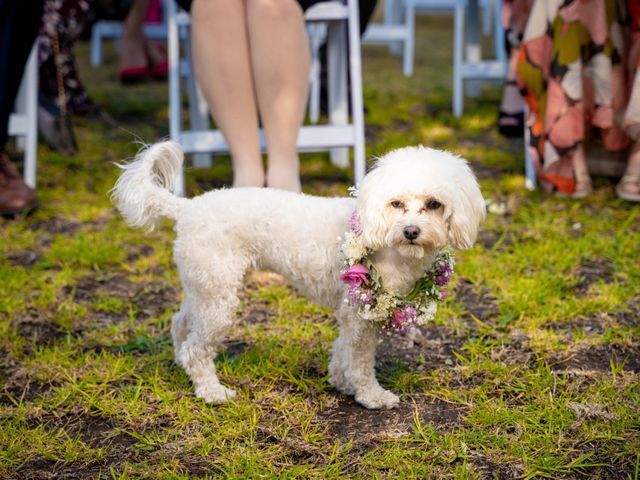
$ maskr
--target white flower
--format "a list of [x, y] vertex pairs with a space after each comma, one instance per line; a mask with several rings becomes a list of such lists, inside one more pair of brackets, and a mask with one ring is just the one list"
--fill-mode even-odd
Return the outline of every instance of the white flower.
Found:
[[367, 249], [364, 244], [362, 237], [350, 231], [345, 234], [345, 239], [342, 245], [342, 252], [346, 258], [350, 262], [348, 263], [353, 263], [367, 255]]
[[426, 306], [424, 305], [419, 308], [418, 314], [415, 322], [419, 325], [423, 325], [433, 320], [437, 312], [437, 303], [434, 301], [430, 301]]

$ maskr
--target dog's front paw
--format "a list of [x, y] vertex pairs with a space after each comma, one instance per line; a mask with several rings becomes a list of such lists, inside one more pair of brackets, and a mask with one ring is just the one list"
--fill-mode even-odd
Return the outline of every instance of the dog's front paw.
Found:
[[223, 404], [235, 398], [238, 393], [234, 390], [226, 387], [220, 384], [214, 384], [210, 385], [203, 385], [196, 387], [195, 393], [198, 398], [202, 398], [206, 403]]
[[398, 405], [400, 400], [398, 396], [387, 390], [380, 388], [376, 388], [370, 390], [360, 391], [356, 393], [355, 398], [356, 401], [368, 409], [389, 409], [394, 408]]

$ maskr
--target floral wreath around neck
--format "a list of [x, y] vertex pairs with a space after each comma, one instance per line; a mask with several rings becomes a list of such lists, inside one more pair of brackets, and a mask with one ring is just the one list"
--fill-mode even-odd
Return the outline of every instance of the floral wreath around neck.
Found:
[[435, 260], [423, 276], [419, 278], [410, 292], [403, 297], [386, 291], [382, 285], [381, 280], [370, 259], [373, 251], [365, 246], [358, 213], [354, 211], [350, 220], [350, 230], [345, 235], [342, 247], [342, 252], [345, 258], [340, 278], [349, 288], [345, 302], [358, 308], [358, 312], [361, 317], [378, 325], [383, 329], [390, 332], [407, 333], [413, 326], [423, 325], [434, 319], [437, 309], [437, 303], [443, 301], [447, 294], [447, 285], [453, 274], [455, 261], [451, 250], [447, 248], [436, 252]]

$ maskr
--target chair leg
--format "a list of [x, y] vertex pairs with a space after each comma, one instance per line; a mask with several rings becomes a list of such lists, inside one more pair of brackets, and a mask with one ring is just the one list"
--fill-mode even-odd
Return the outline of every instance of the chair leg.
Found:
[[494, 42], [493, 40], [495, 56], [497, 60], [505, 64], [508, 60], [505, 45], [505, 33], [502, 24], [502, 0], [493, 0], [494, 16]]
[[352, 122], [354, 133], [354, 176], [355, 184], [358, 185], [364, 177], [366, 168], [365, 149], [364, 120], [364, 111], [362, 87], [361, 51], [359, 27], [359, 16], [357, 0], [348, 0], [349, 13], [349, 49], [351, 53], [349, 62], [350, 74], [350, 82], [352, 114]]
[[455, 6], [454, 15], [454, 32], [453, 61], [453, 113], [455, 117], [460, 117], [463, 112], [463, 67], [463, 63], [462, 59], [463, 55], [464, 23], [464, 7], [459, 0]]
[[37, 49], [37, 42], [32, 50], [25, 70], [26, 86], [26, 107], [27, 129], [25, 141], [24, 171], [23, 174], [25, 183], [34, 189], [36, 185], [37, 155], [37, 137], [38, 133], [37, 124], [38, 73]]
[[[393, 26], [401, 24], [403, 21], [403, 0], [385, 0], [385, 8], [384, 23]], [[400, 56], [402, 53], [402, 42], [398, 41], [389, 43], [389, 52], [395, 56]]]
[[[171, 140], [180, 141], [181, 122], [180, 67], [181, 67], [180, 50], [180, 32], [175, 17], [176, 15], [174, 2], [168, 2], [168, 46], [169, 68], [169, 133]], [[177, 174], [175, 181], [174, 193], [179, 196], [184, 196], [185, 192], [184, 167]]]
[[[348, 121], [347, 73], [347, 26], [342, 22], [329, 22], [328, 29], [327, 55], [328, 59], [328, 107], [329, 123], [332, 125], [347, 125]], [[345, 168], [349, 165], [349, 156], [348, 148], [343, 147], [332, 149], [330, 153], [331, 162], [338, 167]]]
[[408, 77], [413, 74], [414, 58], [415, 25], [415, 7], [414, 0], [404, 0], [405, 4], [405, 35], [404, 47], [403, 70], [404, 75]]
[[91, 65], [94, 67], [100, 66], [102, 58], [102, 37], [101, 33], [100, 22], [98, 22], [92, 27], [91, 42], [91, 50], [90, 55], [91, 59]]

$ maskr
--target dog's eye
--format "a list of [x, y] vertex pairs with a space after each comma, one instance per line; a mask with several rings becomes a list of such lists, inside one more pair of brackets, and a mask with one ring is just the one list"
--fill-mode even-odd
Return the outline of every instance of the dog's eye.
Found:
[[394, 208], [404, 208], [404, 203], [398, 200], [394, 200], [390, 202], [390, 205]]
[[434, 199], [427, 201], [426, 207], [430, 210], [434, 210], [439, 209], [442, 205], [440, 202]]

